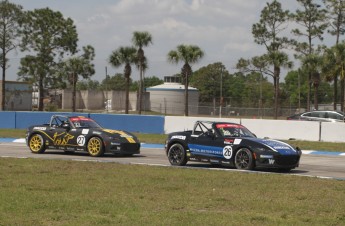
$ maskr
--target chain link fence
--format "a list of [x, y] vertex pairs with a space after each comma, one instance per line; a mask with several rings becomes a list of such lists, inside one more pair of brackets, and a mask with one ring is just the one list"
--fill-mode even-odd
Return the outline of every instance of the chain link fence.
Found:
[[[236, 117], [257, 118], [270, 118], [274, 117], [274, 108], [261, 108], [239, 107], [221, 107], [202, 106], [202, 105], [198, 107], [198, 115], [208, 116], [221, 117]], [[279, 108], [278, 111], [278, 116], [286, 118], [288, 116], [298, 113], [298, 108], [289, 107], [287, 108]]]

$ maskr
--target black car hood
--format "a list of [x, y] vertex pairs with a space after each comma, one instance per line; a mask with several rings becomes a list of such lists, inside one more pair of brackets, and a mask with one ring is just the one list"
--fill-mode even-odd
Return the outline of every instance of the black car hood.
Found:
[[[244, 138], [253, 142], [261, 144], [269, 148], [273, 151], [277, 152], [282, 155], [293, 155], [298, 154], [297, 150], [288, 144], [277, 140], [268, 139], [254, 138], [246, 138], [248, 137]], [[241, 138], [237, 138], [234, 142], [242, 142], [239, 140], [243, 140]]]

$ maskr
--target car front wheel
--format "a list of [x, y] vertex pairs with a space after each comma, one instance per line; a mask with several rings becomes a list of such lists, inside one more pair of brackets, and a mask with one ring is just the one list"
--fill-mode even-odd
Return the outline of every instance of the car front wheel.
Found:
[[182, 144], [176, 143], [169, 148], [168, 155], [169, 163], [170, 161], [171, 165], [182, 166], [186, 165], [187, 161], [187, 158], [185, 149]]
[[103, 144], [101, 139], [97, 137], [91, 137], [87, 144], [87, 150], [90, 155], [94, 157], [98, 157], [103, 155], [104, 153], [104, 149]]
[[39, 134], [33, 134], [29, 139], [28, 144], [31, 151], [31, 152], [36, 153], [43, 153], [45, 150], [44, 142], [44, 138]]
[[235, 156], [235, 165], [237, 169], [248, 170], [252, 170], [254, 167], [254, 161], [252, 153], [248, 148], [240, 148], [242, 149], [238, 150]]

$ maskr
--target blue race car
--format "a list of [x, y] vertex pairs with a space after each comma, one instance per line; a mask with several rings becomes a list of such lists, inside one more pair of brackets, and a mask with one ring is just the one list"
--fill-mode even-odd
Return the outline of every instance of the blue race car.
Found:
[[169, 162], [173, 165], [182, 166], [186, 165], [188, 161], [192, 161], [207, 162], [215, 164], [219, 164], [244, 170], [251, 170], [258, 167], [269, 168], [277, 168], [287, 172], [299, 166], [299, 163], [302, 152], [298, 147], [294, 148], [283, 142], [275, 140], [265, 139], [258, 138], [244, 126], [240, 124], [225, 122], [219, 122], [197, 121], [194, 126], [193, 130], [172, 133], [168, 135], [165, 147], [166, 152]]

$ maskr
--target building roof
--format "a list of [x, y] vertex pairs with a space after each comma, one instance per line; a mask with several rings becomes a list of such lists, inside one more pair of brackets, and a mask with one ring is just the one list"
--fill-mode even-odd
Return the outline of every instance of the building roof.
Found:
[[[165, 83], [160, 85], [149, 87], [145, 90], [148, 91], [181, 91], [179, 90], [183, 91], [185, 90], [185, 86], [183, 84], [177, 83]], [[196, 88], [189, 86], [188, 89], [190, 91], [199, 91]]]

